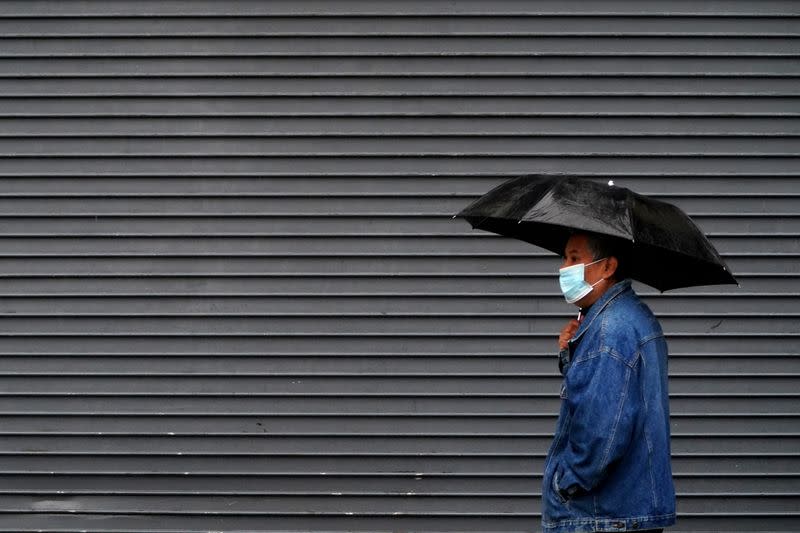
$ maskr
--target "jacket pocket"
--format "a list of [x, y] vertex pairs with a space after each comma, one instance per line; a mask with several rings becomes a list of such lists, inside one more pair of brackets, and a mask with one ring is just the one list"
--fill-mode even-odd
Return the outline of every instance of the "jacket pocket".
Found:
[[568, 505], [568, 499], [564, 498], [560, 489], [559, 484], [559, 480], [561, 476], [560, 467], [556, 463], [552, 480], [551, 488], [560, 502], [565, 505]]

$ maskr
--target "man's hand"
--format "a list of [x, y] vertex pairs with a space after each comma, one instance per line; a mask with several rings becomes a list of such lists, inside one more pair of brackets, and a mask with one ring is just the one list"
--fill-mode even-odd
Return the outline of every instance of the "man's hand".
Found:
[[571, 319], [562, 330], [559, 337], [559, 350], [563, 350], [568, 348], [568, 342], [575, 334], [580, 326], [580, 322], [575, 319]]

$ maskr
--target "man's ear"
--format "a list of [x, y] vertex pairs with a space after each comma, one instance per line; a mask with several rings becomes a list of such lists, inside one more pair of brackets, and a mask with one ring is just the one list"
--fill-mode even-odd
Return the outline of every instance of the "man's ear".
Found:
[[611, 255], [606, 262], [604, 266], [604, 273], [603, 277], [607, 279], [612, 278], [615, 276], [619, 263], [617, 258]]

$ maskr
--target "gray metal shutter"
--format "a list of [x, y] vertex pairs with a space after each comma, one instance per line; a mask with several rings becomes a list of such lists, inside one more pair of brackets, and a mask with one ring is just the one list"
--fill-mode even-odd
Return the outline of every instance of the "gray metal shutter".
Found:
[[559, 260], [528, 246], [470, 230], [448, 216], [504, 178], [527, 172], [565, 172], [606, 180], [680, 204], [706, 229], [741, 280], [741, 286], [646, 294], [669, 335], [680, 531], [797, 531], [799, 495], [800, 224], [798, 158], [798, 3], [793, 1], [360, 1], [50, 0], [0, 3], [0, 531], [254, 531], [299, 530], [538, 531], [540, 477], [558, 406], [555, 335], [573, 312], [560, 298], [554, 274]]

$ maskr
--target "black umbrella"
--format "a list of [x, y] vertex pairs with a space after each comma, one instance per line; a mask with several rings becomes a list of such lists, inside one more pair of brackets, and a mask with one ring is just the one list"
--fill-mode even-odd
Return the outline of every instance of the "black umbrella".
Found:
[[617, 240], [627, 252], [629, 276], [663, 291], [682, 287], [737, 283], [718, 253], [702, 232], [683, 211], [671, 204], [638, 194], [625, 188], [574, 177], [533, 175], [514, 178], [489, 191], [456, 215], [465, 219], [475, 228], [522, 240], [562, 255], [569, 236], [577, 231], [600, 234]]

